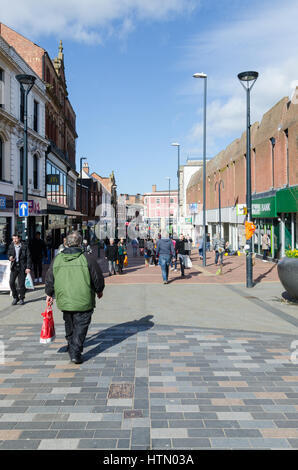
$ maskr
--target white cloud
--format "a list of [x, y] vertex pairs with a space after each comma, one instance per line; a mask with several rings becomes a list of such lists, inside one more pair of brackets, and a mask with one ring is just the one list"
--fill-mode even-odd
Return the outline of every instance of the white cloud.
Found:
[[44, 35], [58, 35], [82, 42], [91, 43], [102, 43], [106, 38], [114, 35], [120, 38], [132, 31], [136, 22], [149, 20], [160, 21], [166, 21], [181, 13], [187, 13], [193, 11], [200, 3], [196, 0], [76, 0], [25, 0], [15, 0], [11, 2], [0, 0], [1, 21], [25, 35], [37, 37]]
[[[252, 122], [261, 120], [263, 114], [285, 96], [291, 96], [298, 79], [297, 42], [297, 29], [298, 5], [296, 1], [288, 0], [282, 8], [279, 2], [273, 2], [262, 9], [252, 8], [251, 18], [246, 11], [242, 13], [245, 18], [233, 18], [222, 26], [217, 24], [215, 28], [203, 33], [189, 41], [184, 51], [183, 67], [190, 69], [194, 72], [201, 70], [208, 74], [207, 145], [209, 155], [219, 152], [235, 138], [240, 137], [246, 126], [246, 120], [245, 93], [237, 78], [238, 73], [245, 70], [255, 70], [259, 71], [259, 77], [251, 93], [251, 118]], [[194, 79], [192, 83], [185, 84], [180, 94], [185, 96], [188, 101], [191, 95], [197, 100], [203, 93], [202, 82]], [[202, 136], [202, 108], [197, 111], [200, 117], [190, 130], [187, 137], [189, 147]], [[201, 65], [198, 70], [198, 57], [200, 57]]]

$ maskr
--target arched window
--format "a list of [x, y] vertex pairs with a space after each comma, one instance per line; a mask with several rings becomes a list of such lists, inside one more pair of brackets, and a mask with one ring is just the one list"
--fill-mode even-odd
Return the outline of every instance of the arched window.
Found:
[[4, 179], [3, 178], [3, 161], [4, 157], [3, 152], [4, 148], [2, 147], [4, 147], [3, 142], [0, 136], [0, 180]]
[[38, 156], [35, 154], [33, 157], [33, 185], [34, 189], [38, 189]]

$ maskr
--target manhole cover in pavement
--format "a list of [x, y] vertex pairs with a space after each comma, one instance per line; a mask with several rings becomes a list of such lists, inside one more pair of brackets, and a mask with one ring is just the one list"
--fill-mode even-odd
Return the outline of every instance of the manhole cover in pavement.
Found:
[[134, 389], [132, 384], [126, 383], [117, 384], [111, 384], [109, 389], [108, 398], [132, 398]]

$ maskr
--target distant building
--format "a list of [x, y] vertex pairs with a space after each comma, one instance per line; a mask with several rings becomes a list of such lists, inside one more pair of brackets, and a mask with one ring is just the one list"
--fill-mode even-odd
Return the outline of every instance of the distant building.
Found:
[[144, 194], [144, 220], [148, 226], [148, 231], [155, 236], [162, 230], [166, 230], [171, 234], [177, 234], [177, 217], [178, 195], [178, 190], [167, 190], [157, 191], [156, 185], [152, 185], [152, 191]]

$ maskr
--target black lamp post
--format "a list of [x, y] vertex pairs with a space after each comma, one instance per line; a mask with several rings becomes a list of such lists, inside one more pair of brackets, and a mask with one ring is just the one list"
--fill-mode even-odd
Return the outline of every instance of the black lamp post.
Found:
[[204, 125], [203, 130], [203, 266], [206, 266], [206, 135], [207, 113], [207, 75], [204, 73], [196, 73], [192, 75], [195, 78], [204, 78], [204, 117], [203, 121]]
[[[237, 74], [241, 84], [246, 91], [247, 103], [247, 127], [246, 142], [247, 146], [246, 155], [246, 194], [247, 216], [247, 221], [250, 222], [252, 221], [252, 207], [251, 184], [251, 156], [250, 149], [251, 145], [250, 138], [250, 92], [256, 81], [258, 77], [258, 72], [252, 71], [248, 71]], [[252, 256], [252, 238], [246, 241], [248, 248], [248, 253], [246, 259], [246, 288], [253, 288], [253, 279]]]
[[[24, 95], [24, 131], [23, 164], [23, 201], [28, 202], [28, 124], [27, 120], [28, 116], [28, 95], [32, 88], [35, 82], [36, 78], [34, 75], [20, 74], [15, 76], [20, 84], [22, 91]], [[25, 241], [28, 241], [28, 236], [27, 217], [24, 217], [24, 233]]]
[[220, 238], [221, 238], [222, 231], [221, 230], [221, 184], [224, 189], [224, 184], [223, 180], [219, 180], [221, 181], [215, 183], [215, 192], [218, 185], [218, 192], [219, 204], [218, 202], [219, 208], [219, 220]]
[[81, 157], [80, 160], [80, 211], [82, 214], [82, 161], [88, 159], [85, 157]]

